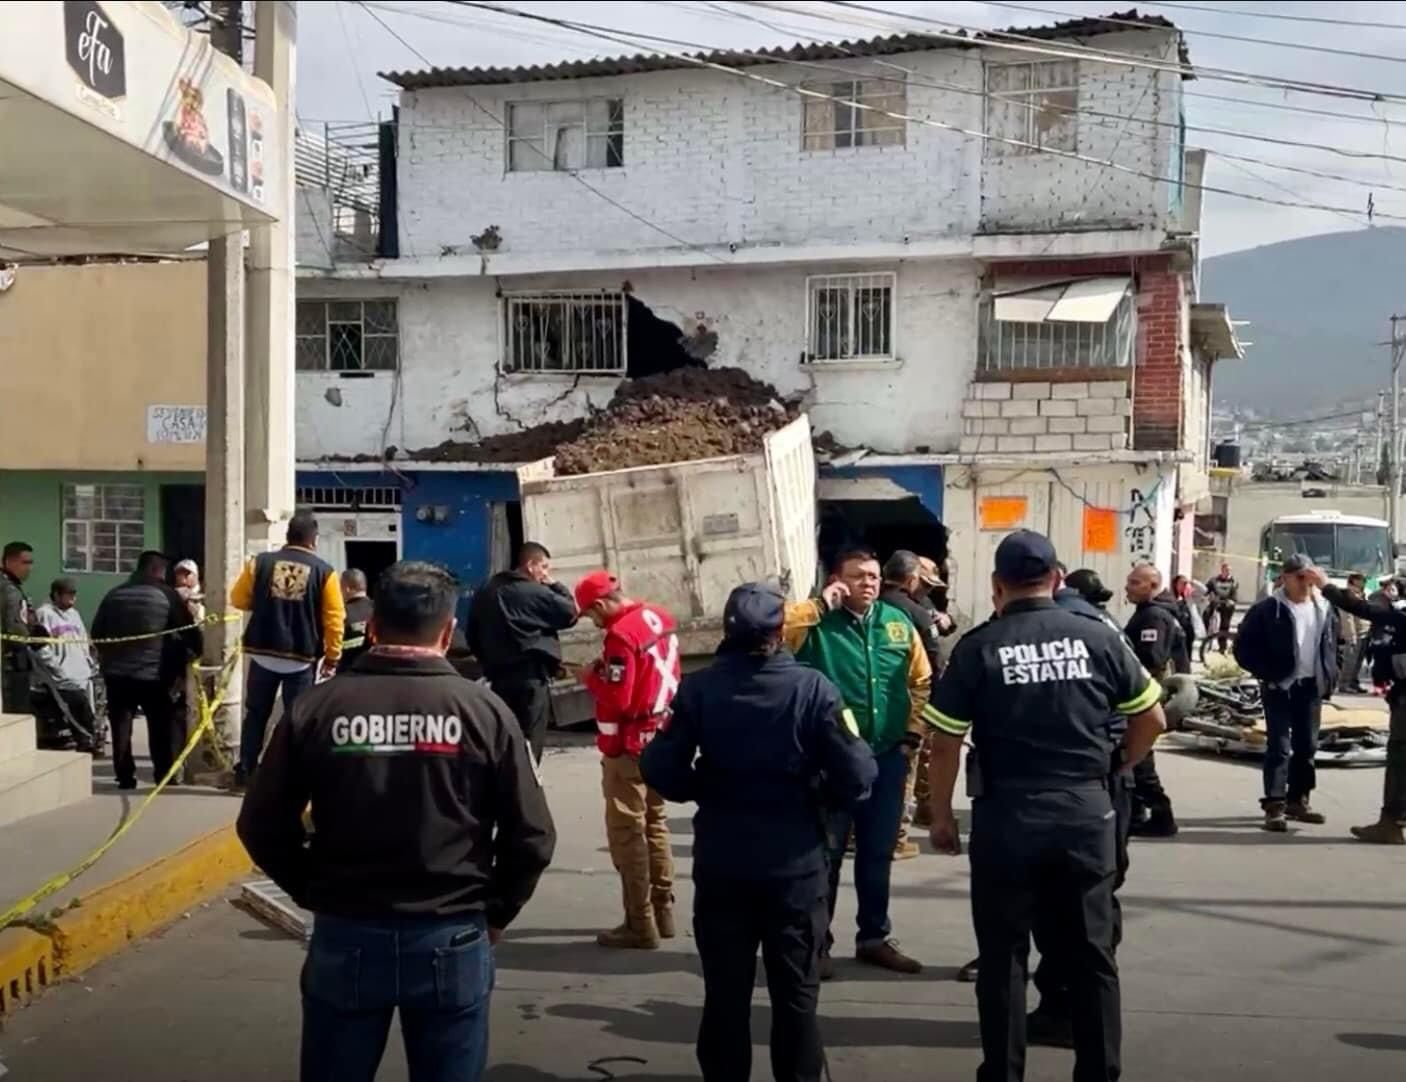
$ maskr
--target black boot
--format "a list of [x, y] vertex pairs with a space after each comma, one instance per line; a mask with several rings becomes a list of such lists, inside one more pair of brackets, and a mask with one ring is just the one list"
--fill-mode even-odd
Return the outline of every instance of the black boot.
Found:
[[1131, 827], [1130, 832], [1132, 836], [1151, 838], [1165, 838], [1174, 837], [1178, 832], [1178, 827], [1170, 807], [1156, 810], [1149, 814], [1147, 818], [1134, 823]]

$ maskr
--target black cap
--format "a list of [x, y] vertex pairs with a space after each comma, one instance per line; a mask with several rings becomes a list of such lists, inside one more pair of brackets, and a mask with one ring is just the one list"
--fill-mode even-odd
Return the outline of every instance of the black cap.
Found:
[[994, 562], [994, 569], [997, 576], [1007, 583], [1018, 584], [1032, 582], [1048, 574], [1059, 565], [1054, 547], [1047, 537], [1037, 532], [1026, 530], [1017, 530], [1001, 541], [996, 550]]
[[1311, 558], [1303, 553], [1293, 553], [1285, 559], [1281, 567], [1282, 573], [1287, 574], [1300, 573], [1314, 568], [1315, 566]]
[[763, 639], [783, 627], [785, 598], [777, 589], [762, 583], [748, 583], [737, 587], [730, 593], [724, 608], [724, 636], [731, 639]]
[[1097, 605], [1104, 604], [1113, 597], [1113, 592], [1104, 586], [1097, 572], [1090, 569], [1077, 569], [1066, 576], [1065, 585], [1078, 593], [1086, 600]]

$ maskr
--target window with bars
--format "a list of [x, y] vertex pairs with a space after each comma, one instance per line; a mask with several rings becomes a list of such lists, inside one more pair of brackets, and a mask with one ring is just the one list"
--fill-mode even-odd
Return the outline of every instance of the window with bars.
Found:
[[131, 573], [145, 545], [145, 493], [142, 485], [100, 484], [64, 484], [62, 488], [63, 547], [62, 562], [65, 572]]
[[1020, 63], [986, 64], [986, 132], [999, 138], [985, 140], [984, 151], [991, 155], [1013, 155], [1038, 153], [1041, 148], [1072, 152], [1077, 150], [1078, 64], [1074, 59]]
[[308, 507], [314, 510], [398, 510], [401, 505], [401, 489], [391, 486], [300, 486], [297, 490], [297, 502], [300, 507]]
[[359, 371], [394, 371], [398, 366], [398, 320], [397, 301], [393, 299], [376, 300], [326, 301], [298, 301], [296, 307], [296, 367], [301, 370]]
[[[1123, 368], [1133, 364], [1136, 333], [1134, 292], [1125, 284], [1120, 291], [1116, 285], [1085, 290], [1086, 297], [1069, 296], [1069, 286], [1055, 286], [1008, 294], [988, 293], [983, 299], [980, 323], [978, 369], [984, 371], [1068, 368]], [[1067, 315], [1052, 307], [1051, 296], [1065, 290], [1065, 298], [1055, 297], [1053, 304], [1073, 305]], [[1108, 280], [1089, 279], [1091, 285]]]
[[556, 292], [529, 294], [508, 294], [503, 297], [504, 346], [502, 365], [503, 372], [522, 373], [621, 374], [625, 371], [627, 312], [624, 292]]
[[508, 108], [508, 170], [515, 172], [538, 171], [569, 171], [623, 166], [624, 136], [624, 108], [621, 99], [591, 99], [582, 101], [513, 103]]
[[890, 114], [906, 112], [906, 85], [901, 81], [878, 79], [832, 81], [803, 83], [801, 88], [826, 97], [803, 96], [803, 150], [822, 150], [869, 146], [901, 146], [905, 143], [906, 121]]
[[890, 360], [894, 358], [894, 319], [896, 274], [888, 273], [844, 274], [808, 278], [808, 359], [815, 363], [856, 360]]

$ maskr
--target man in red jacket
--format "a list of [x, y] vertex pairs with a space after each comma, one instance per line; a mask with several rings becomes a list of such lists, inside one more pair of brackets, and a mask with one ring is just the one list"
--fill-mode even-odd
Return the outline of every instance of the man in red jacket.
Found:
[[608, 843], [613, 862], [622, 879], [625, 922], [596, 938], [601, 947], [656, 949], [661, 939], [675, 936], [672, 908], [673, 865], [664, 798], [644, 784], [638, 757], [669, 713], [681, 676], [679, 645], [674, 618], [664, 609], [625, 597], [615, 576], [603, 570], [590, 573], [574, 588], [578, 610], [605, 631], [602, 654], [582, 675], [582, 683], [595, 700], [598, 747], [601, 751]]

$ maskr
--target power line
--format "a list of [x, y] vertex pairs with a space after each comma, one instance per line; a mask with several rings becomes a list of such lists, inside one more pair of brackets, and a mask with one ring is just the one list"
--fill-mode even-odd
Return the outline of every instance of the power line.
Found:
[[[1183, 34], [1246, 43], [1385, 62], [1406, 63], [1406, 56], [1364, 52], [1321, 45], [1276, 40], [1187, 27], [1179, 25], [1175, 28]], [[1116, 15], [1080, 15], [1062, 10], [998, 0], [987, 0], [990, 6], [1042, 14], [1056, 15], [1065, 18], [1081, 18], [1106, 24], [1144, 29], [1149, 25], [1139, 20]]]
[[[1246, 175], [1298, 199], [1304, 198], [1301, 194], [1276, 181], [1255, 172], [1233, 158], [1226, 158], [1226, 164]], [[1334, 212], [1356, 224], [1359, 224], [1356, 216], [1341, 212]]]
[[1163, 0], [1150, 6], [1192, 10], [1219, 14], [1316, 24], [1337, 25], [1349, 27], [1400, 30], [1406, 30], [1406, 24], [1378, 21], [1348, 20], [1347, 19], [1300, 15], [1259, 10], [1251, 11], [1190, 3], [1174, 2], [1170, 0]]
[[[1406, 95], [1327, 83], [1288, 79], [1232, 69], [1197, 67], [1179, 62], [1160, 61], [1144, 56], [1110, 50], [1100, 50], [1076, 44], [1054, 43], [1049, 39], [1013, 31], [995, 30], [875, 7], [846, 0], [825, 0], [831, 6], [883, 16], [887, 19], [906, 19], [933, 26], [956, 28], [949, 30], [918, 30], [912, 32], [974, 47], [987, 47], [1071, 59], [1087, 59], [1110, 64], [1145, 68], [1178, 75], [1372, 102], [1383, 101], [1406, 103]], [[759, 0], [747, 0], [768, 8], [798, 12], [793, 8]], [[851, 19], [851, 25], [879, 25], [892, 32], [896, 25]], [[819, 13], [812, 13], [806, 17], [823, 18]]]
[[[790, 92], [806, 98], [836, 102], [847, 107], [955, 133], [1118, 171], [1152, 181], [1284, 207], [1366, 215], [1351, 208], [1276, 199], [1168, 177], [1103, 159], [976, 130], [895, 111], [829, 94], [689, 55], [658, 50], [662, 54], [697, 67], [707, 68]], [[472, 0], [447, 0], [458, 5], [523, 19], [542, 22], [634, 48], [641, 48], [614, 28], [596, 26]], [[1376, 218], [1406, 221], [1406, 215], [1375, 213]]]
[[[687, 241], [628, 207], [589, 183], [575, 170], [562, 170], [575, 181], [596, 196], [628, 216], [669, 239], [691, 250], [698, 251], [720, 263], [727, 264], [731, 262], [702, 245]], [[367, 13], [408, 50], [418, 57], [423, 64], [433, 67], [428, 58], [391, 27], [363, 2], [362, 6]], [[482, 104], [471, 94], [464, 90], [465, 96], [475, 108], [487, 115], [502, 130], [507, 131], [506, 121]], [[534, 147], [543, 158], [547, 157], [544, 149]]]

